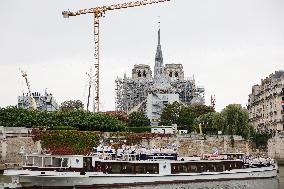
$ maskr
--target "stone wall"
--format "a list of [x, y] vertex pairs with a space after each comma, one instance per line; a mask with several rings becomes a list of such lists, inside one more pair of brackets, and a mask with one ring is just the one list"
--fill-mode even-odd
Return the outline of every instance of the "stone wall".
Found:
[[268, 155], [276, 159], [284, 159], [284, 137], [282, 136], [276, 136], [271, 139], [269, 139], [267, 148], [268, 150]]
[[212, 153], [214, 149], [219, 149], [217, 150], [221, 153], [237, 153], [239, 152], [251, 154], [255, 154], [257, 152], [253, 151], [253, 150], [251, 142], [244, 140], [240, 137], [234, 137], [233, 144], [232, 143], [231, 138], [226, 136], [222, 136], [218, 137], [208, 137], [205, 139], [197, 139], [189, 137], [177, 137], [161, 138], [157, 138], [149, 140], [143, 140], [143, 144], [150, 147], [150, 148], [155, 147], [159, 148], [161, 147], [165, 147], [169, 145], [176, 146], [178, 150], [178, 154], [181, 156], [185, 156], [200, 155], [204, 153]]
[[21, 159], [21, 155], [20, 153], [21, 151], [25, 153], [32, 153], [39, 152], [41, 151], [41, 147], [40, 142], [34, 142], [31, 137], [14, 137], [10, 138], [3, 139], [0, 141], [1, 143], [1, 162], [4, 163], [15, 163], [19, 164], [22, 162]]

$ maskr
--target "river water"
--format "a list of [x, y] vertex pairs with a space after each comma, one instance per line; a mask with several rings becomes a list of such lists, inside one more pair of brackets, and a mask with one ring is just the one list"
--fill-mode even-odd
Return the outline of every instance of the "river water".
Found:
[[[277, 178], [267, 179], [244, 180], [230, 181], [211, 182], [195, 183], [185, 184], [163, 185], [139, 186], [137, 187], [128, 187], [128, 189], [284, 189], [284, 166], [280, 166], [282, 167], [279, 167], [279, 173]], [[8, 182], [10, 179], [6, 177], [2, 176], [0, 176], [0, 183]], [[0, 188], [1, 189], [1, 185]]]

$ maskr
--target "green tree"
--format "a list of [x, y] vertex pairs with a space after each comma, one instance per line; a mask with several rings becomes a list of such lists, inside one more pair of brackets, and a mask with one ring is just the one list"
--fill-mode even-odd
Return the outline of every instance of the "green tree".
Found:
[[267, 147], [268, 140], [273, 136], [271, 135], [273, 134], [265, 133], [256, 132], [252, 134], [252, 140], [255, 144], [257, 149], [258, 148], [266, 149]]
[[13, 107], [9, 107], [5, 108], [0, 108], [0, 126], [11, 127], [46, 127], [50, 128], [57, 127], [72, 127], [79, 130], [84, 131], [110, 131], [108, 132], [117, 131], [126, 131], [126, 124], [114, 117], [107, 115], [103, 113], [95, 113], [87, 112], [83, 110], [79, 110], [59, 111], [49, 112], [33, 110], [27, 110], [19, 108]]
[[187, 129], [189, 132], [193, 131], [195, 127], [199, 127], [196, 119], [200, 116], [210, 112], [214, 112], [214, 108], [204, 105], [196, 105], [186, 106], [181, 103], [175, 102], [173, 104], [169, 104], [163, 111], [161, 115], [161, 120], [160, 125], [168, 125], [177, 124], [177, 125]]
[[187, 129], [190, 133], [191, 132], [194, 130], [193, 124], [194, 126], [194, 116], [192, 112], [189, 108], [185, 106], [181, 106], [179, 114], [177, 121], [177, 125], [181, 126], [183, 129]]
[[145, 114], [146, 113], [140, 112], [142, 111], [138, 111], [136, 112], [131, 112], [133, 113], [129, 114], [129, 118], [128, 122], [130, 127], [139, 127], [148, 126], [150, 125], [150, 121]]
[[215, 112], [214, 108], [213, 107], [200, 104], [194, 104], [196, 105], [192, 105], [188, 107], [192, 114], [194, 118], [198, 118], [199, 116], [204, 115], [211, 112]]
[[83, 110], [84, 108], [84, 103], [83, 105], [82, 101], [78, 100], [67, 100], [69, 101], [65, 101], [61, 103], [60, 109], [64, 111], [77, 110]]
[[177, 124], [179, 123], [179, 119], [181, 110], [184, 106], [180, 103], [176, 102], [171, 103], [173, 104], [169, 104], [163, 109], [160, 120], [160, 125], [168, 125]]
[[248, 116], [248, 112], [239, 105], [232, 104], [230, 105], [229, 105], [221, 112], [225, 119], [225, 125], [223, 129], [223, 133], [225, 134], [234, 135], [234, 134], [244, 136], [246, 139], [249, 132], [249, 126], [248, 122], [249, 122]]
[[202, 128], [202, 132], [205, 134], [215, 134], [215, 129], [213, 123], [213, 116], [215, 116], [211, 113], [207, 113], [207, 114], [202, 115], [197, 118], [196, 117], [198, 125], [200, 124]]

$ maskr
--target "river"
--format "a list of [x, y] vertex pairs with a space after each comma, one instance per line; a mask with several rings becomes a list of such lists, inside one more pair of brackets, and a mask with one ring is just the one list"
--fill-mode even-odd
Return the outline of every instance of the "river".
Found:
[[[128, 189], [284, 189], [284, 166], [280, 166], [279, 169], [279, 173], [277, 178], [267, 179], [242, 180], [232, 181], [209, 182], [197, 183], [184, 184], [164, 185], [138, 186], [140, 187], [128, 187]], [[10, 179], [6, 177], [2, 176], [0, 176], [0, 181], [1, 183], [8, 182]], [[1, 189], [1, 185], [0, 188]]]

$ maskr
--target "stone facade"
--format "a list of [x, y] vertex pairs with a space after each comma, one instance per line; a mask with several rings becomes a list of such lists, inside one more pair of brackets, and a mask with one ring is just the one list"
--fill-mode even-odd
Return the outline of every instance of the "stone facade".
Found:
[[132, 70], [132, 77], [127, 77], [126, 73], [122, 79], [118, 77], [115, 81], [116, 85], [115, 91], [116, 95], [115, 105], [116, 111], [126, 112], [128, 115], [134, 111], [141, 111], [146, 112], [146, 104], [147, 98], [149, 94], [177, 94], [179, 97], [179, 101], [183, 103], [188, 105], [195, 104], [205, 104], [205, 98], [204, 100], [205, 91], [204, 87], [197, 87], [194, 79], [184, 79], [184, 73], [182, 64], [164, 64], [161, 44], [160, 37], [160, 29], [158, 32], [158, 43], [155, 58], [155, 64], [153, 72], [154, 72], [153, 77], [151, 69], [149, 65], [141, 64], [137, 65], [137, 63]]
[[166, 64], [164, 68], [164, 73], [166, 76], [168, 78], [172, 80], [184, 80], [184, 73], [182, 64]]
[[268, 143], [267, 147], [268, 151], [268, 155], [271, 157], [273, 157], [277, 159], [284, 159], [284, 136], [280, 135], [276, 135], [276, 136], [269, 140]]
[[21, 162], [21, 152], [24, 153], [33, 153], [35, 152], [40, 153], [41, 151], [41, 146], [40, 142], [34, 142], [31, 136], [31, 129], [23, 127], [2, 127], [1, 125], [0, 130], [0, 159], [1, 163], [13, 163], [20, 164]]
[[34, 142], [32, 138], [30, 137], [17, 137], [13, 138], [7, 138], [7, 140], [5, 141], [1, 141], [1, 146], [4, 147], [2, 146], [6, 147], [6, 152], [5, 156], [2, 157], [2, 161], [3, 161], [6, 163], [16, 163], [21, 164], [22, 158], [21, 152], [28, 154], [33, 153], [40, 153], [41, 151], [41, 147], [40, 142]]
[[254, 85], [252, 88], [252, 92], [249, 96], [248, 104], [249, 118], [250, 123], [254, 126], [255, 129], [260, 131], [267, 132], [279, 131], [283, 130], [283, 115], [284, 117], [282, 103], [284, 100], [284, 71], [278, 71], [262, 80], [260, 85]]
[[134, 68], [132, 70], [132, 77], [134, 80], [141, 79], [150, 79], [152, 77], [152, 73], [151, 69], [149, 65], [141, 64], [137, 65], [134, 65]]

